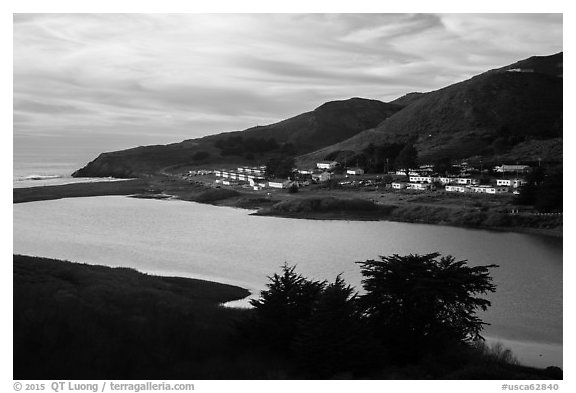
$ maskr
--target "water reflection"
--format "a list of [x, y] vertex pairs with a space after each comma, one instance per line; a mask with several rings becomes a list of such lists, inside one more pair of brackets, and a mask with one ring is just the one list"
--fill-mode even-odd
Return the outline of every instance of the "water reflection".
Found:
[[562, 240], [531, 235], [393, 222], [360, 222], [305, 220], [250, 216], [248, 211], [177, 201], [162, 201], [135, 199], [123, 197], [97, 197], [38, 202], [14, 205], [14, 252], [109, 266], [129, 266], [148, 273], [202, 278], [242, 286], [257, 294], [266, 284], [268, 275], [278, 271], [283, 263], [296, 264], [298, 272], [313, 279], [332, 280], [341, 272], [347, 282], [359, 290], [361, 277], [359, 266], [353, 262], [376, 258], [380, 255], [439, 252], [468, 260], [471, 265], [499, 264], [499, 268], [492, 270], [497, 290], [490, 298], [494, 305], [480, 317], [492, 324], [486, 328], [486, 335], [512, 341], [562, 344]]

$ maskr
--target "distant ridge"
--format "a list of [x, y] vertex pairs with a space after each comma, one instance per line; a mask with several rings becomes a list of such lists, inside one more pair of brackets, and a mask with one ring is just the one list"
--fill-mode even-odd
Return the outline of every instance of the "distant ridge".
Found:
[[407, 106], [411, 104], [424, 97], [427, 93], [415, 92], [411, 93], [409, 93], [405, 95], [390, 102], [392, 104], [394, 104], [402, 106]]
[[548, 56], [533, 56], [497, 70], [498, 71], [509, 71], [514, 70], [544, 74], [555, 77], [563, 77], [563, 53], [561, 52], [556, 54]]
[[[215, 167], [228, 165], [264, 163], [271, 155], [285, 153], [297, 154], [299, 164], [310, 164], [328, 156], [338, 159], [339, 151], [348, 155], [360, 152], [368, 146], [394, 143], [413, 144], [422, 163], [445, 158], [454, 159], [482, 159], [486, 162], [509, 161], [539, 161], [562, 162], [563, 79], [563, 52], [548, 56], [534, 56], [500, 68], [488, 71], [464, 81], [428, 93], [409, 93], [389, 103], [356, 97], [345, 100], [327, 102], [316, 109], [270, 125], [253, 127], [246, 130], [224, 133], [167, 145], [147, 146], [103, 154], [72, 175], [76, 177], [137, 177], [184, 167]], [[265, 146], [259, 150], [252, 149], [256, 145]]]

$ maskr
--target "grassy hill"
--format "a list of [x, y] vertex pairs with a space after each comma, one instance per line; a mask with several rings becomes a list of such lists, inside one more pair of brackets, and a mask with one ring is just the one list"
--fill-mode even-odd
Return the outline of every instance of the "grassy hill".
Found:
[[337, 151], [360, 152], [370, 144], [413, 143], [417, 150], [421, 161], [426, 162], [442, 158], [466, 158], [482, 156], [488, 161], [497, 161], [501, 159], [526, 161], [526, 157], [535, 158], [540, 157], [544, 161], [562, 162], [562, 114], [563, 106], [562, 53], [550, 56], [530, 58], [499, 69], [489, 71], [462, 82], [426, 94], [412, 93], [392, 102], [405, 105], [403, 109], [377, 126], [362, 132], [345, 141], [301, 157], [302, 162], [313, 162]]
[[103, 177], [107, 176], [122, 177], [136, 177], [176, 167], [204, 167], [243, 164], [255, 164], [265, 162], [270, 156], [282, 153], [301, 154], [313, 151], [349, 138], [365, 129], [376, 126], [386, 118], [400, 110], [402, 106], [359, 98], [352, 98], [347, 100], [327, 102], [314, 110], [271, 125], [254, 127], [246, 130], [219, 134], [167, 145], [144, 146], [126, 150], [101, 154], [98, 158], [73, 174], [76, 177]]
[[404, 107], [409, 105], [415, 102], [426, 95], [426, 93], [414, 92], [413, 93], [409, 93], [405, 95], [390, 102], [392, 104], [394, 104], [399, 105]]
[[140, 379], [144, 378], [157, 379], [204, 377], [208, 379], [222, 370], [211, 370], [210, 361], [215, 358], [228, 356], [229, 347], [227, 343], [234, 322], [243, 314], [242, 310], [221, 308], [220, 303], [245, 297], [250, 292], [242, 288], [200, 280], [145, 275], [132, 269], [88, 265], [42, 258], [14, 255], [13, 267], [14, 283], [14, 379]]

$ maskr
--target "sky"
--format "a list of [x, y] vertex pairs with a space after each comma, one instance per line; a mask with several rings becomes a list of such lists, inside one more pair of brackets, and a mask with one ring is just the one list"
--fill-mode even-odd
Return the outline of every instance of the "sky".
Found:
[[313, 109], [328, 101], [358, 97], [390, 101], [407, 93], [431, 91], [463, 80], [492, 68], [497, 68], [534, 55], [550, 55], [563, 50], [562, 14], [369, 14], [14, 14], [13, 21], [13, 125], [15, 145], [34, 139], [59, 141], [65, 139], [98, 141], [111, 149], [151, 143], [168, 143], [225, 131], [241, 130], [253, 126], [273, 123]]

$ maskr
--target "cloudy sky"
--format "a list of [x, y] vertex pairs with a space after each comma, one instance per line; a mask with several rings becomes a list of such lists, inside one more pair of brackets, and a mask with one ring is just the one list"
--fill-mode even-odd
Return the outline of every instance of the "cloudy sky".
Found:
[[315, 108], [327, 101], [357, 96], [388, 101], [413, 91], [431, 91], [462, 80], [489, 69], [499, 67], [533, 55], [547, 55], [562, 51], [562, 14], [556, 14], [343, 14], [43, 14], [15, 14], [13, 27], [14, 103], [14, 138], [54, 137], [99, 138], [113, 148], [149, 143], [167, 143], [223, 131], [240, 130], [251, 126], [272, 123]]

